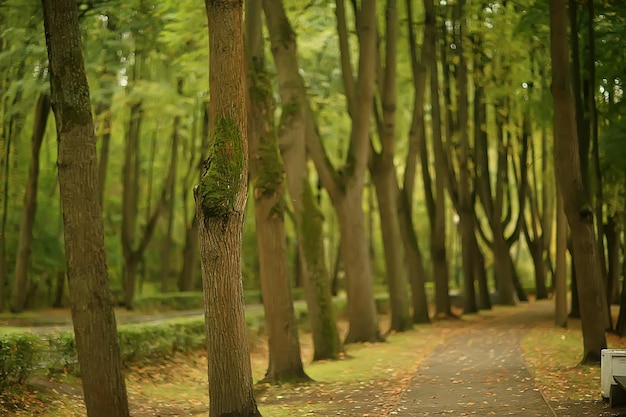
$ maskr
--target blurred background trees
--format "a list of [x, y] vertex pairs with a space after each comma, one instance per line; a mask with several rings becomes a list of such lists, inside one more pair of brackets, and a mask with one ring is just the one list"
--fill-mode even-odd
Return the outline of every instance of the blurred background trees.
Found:
[[[287, 68], [280, 60], [284, 19], [264, 19], [266, 64], [277, 109], [274, 118], [287, 171], [285, 218], [288, 275], [293, 288], [306, 288], [310, 305], [332, 318], [323, 301], [329, 289], [314, 285], [320, 275], [336, 294], [347, 290], [354, 317], [367, 322], [354, 340], [378, 339], [376, 319], [371, 317], [372, 296], [390, 293], [393, 330], [406, 330], [409, 304], [415, 323], [433, 316], [475, 312], [495, 302], [506, 304], [552, 296], [557, 256], [556, 217], [548, 6], [534, 0], [483, 2], [446, 1], [442, 2], [375, 2], [375, 55], [357, 66], [368, 36], [357, 24], [368, 3], [325, 0], [265, 0], [262, 7], [269, 14], [282, 4], [290, 26], [297, 67]], [[137, 299], [161, 293], [200, 291], [201, 283], [192, 188], [198, 182], [208, 150], [208, 47], [202, 1], [135, 0], [79, 3], [80, 21], [98, 143], [100, 185], [111, 288], [115, 301], [131, 309]], [[47, 116], [48, 72], [41, 7], [38, 1], [2, 0], [0, 10], [0, 310], [68, 306], [53, 119]], [[623, 76], [626, 7], [619, 1], [568, 2], [569, 39], [580, 159], [607, 300], [619, 303], [622, 279], [625, 164]], [[243, 237], [243, 289], [261, 299], [253, 197], [248, 199]], [[341, 238], [340, 215], [355, 220], [362, 212], [365, 243]], [[366, 67], [375, 74], [374, 104], [359, 108], [362, 76]], [[349, 273], [358, 243], [367, 245], [365, 273]], [[341, 347], [327, 318], [314, 324], [331, 332], [325, 357], [336, 357]], [[346, 211], [338, 201], [362, 182], [362, 190]], [[302, 86], [280, 84], [284, 72], [301, 79]], [[299, 136], [299, 151], [295, 151], [287, 133]], [[301, 233], [319, 232], [315, 245]], [[567, 279], [577, 289], [575, 268]], [[580, 314], [575, 296], [570, 313]], [[626, 332], [623, 319], [616, 330]], [[306, 290], [294, 290], [294, 298]]]

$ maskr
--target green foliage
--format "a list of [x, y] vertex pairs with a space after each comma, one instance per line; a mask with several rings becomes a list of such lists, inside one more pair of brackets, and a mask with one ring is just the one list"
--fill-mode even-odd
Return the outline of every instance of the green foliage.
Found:
[[0, 338], [0, 391], [10, 387], [15, 384], [23, 384], [35, 367], [38, 361], [42, 345], [41, 340], [36, 335], [30, 334], [14, 334]]

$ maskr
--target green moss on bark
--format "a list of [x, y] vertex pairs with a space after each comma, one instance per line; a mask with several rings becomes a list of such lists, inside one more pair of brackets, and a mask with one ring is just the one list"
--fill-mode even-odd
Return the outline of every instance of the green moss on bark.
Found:
[[213, 218], [226, 219], [236, 210], [237, 198], [241, 188], [244, 175], [245, 159], [245, 151], [239, 127], [234, 120], [221, 117], [216, 121], [213, 138], [209, 151], [207, 168], [200, 182], [198, 193], [200, 204], [206, 220]]

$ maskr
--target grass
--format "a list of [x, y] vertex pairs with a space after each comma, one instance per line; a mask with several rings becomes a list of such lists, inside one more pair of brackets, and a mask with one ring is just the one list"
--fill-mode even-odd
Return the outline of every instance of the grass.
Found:
[[[498, 307], [491, 311], [465, 317], [461, 320], [442, 320], [429, 325], [416, 326], [414, 330], [405, 333], [388, 335], [388, 343], [347, 345], [345, 360], [311, 363], [312, 345], [310, 333], [303, 331], [300, 338], [305, 371], [315, 382], [307, 384], [286, 384], [279, 386], [256, 384], [255, 391], [258, 407], [264, 417], [318, 416], [386, 416], [390, 413], [404, 389], [422, 361], [450, 336], [470, 328], [473, 324], [515, 313], [520, 308]], [[600, 367], [579, 366], [582, 344], [579, 322], [572, 320], [568, 329], [554, 328], [552, 321], [545, 320], [530, 329], [522, 341], [522, 351], [538, 386], [549, 400], [598, 400], [600, 396]], [[207, 412], [208, 389], [206, 380], [207, 358], [203, 353], [191, 356], [178, 355], [166, 364], [130, 368], [127, 373], [127, 383], [132, 415], [138, 417], [164, 415], [205, 416]], [[77, 380], [40, 378], [33, 382], [29, 391], [19, 393], [29, 407], [14, 412], [16, 416], [36, 416], [64, 417], [85, 415]], [[267, 340], [264, 334], [252, 336], [250, 342], [253, 377], [256, 382], [262, 379], [267, 365]], [[608, 335], [609, 347], [626, 348], [626, 343], [613, 335]], [[388, 327], [388, 317], [382, 316], [381, 329]], [[342, 334], [346, 331], [346, 322], [340, 321]]]
[[[583, 342], [579, 319], [569, 319], [567, 328], [554, 327], [553, 322], [546, 322], [531, 329], [523, 339], [521, 345], [526, 360], [535, 378], [536, 385], [541, 389], [545, 397], [550, 400], [566, 399], [583, 401], [596, 400], [600, 399], [600, 380], [601, 374], [599, 366], [580, 365], [583, 349]], [[618, 349], [626, 349], [626, 340], [620, 338], [614, 334], [607, 334], [607, 344], [609, 348]], [[614, 310], [614, 322], [615, 324], [617, 310]]]

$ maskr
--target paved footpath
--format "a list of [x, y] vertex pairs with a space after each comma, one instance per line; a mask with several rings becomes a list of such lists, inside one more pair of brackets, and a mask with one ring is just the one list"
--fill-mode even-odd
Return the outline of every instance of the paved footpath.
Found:
[[497, 416], [550, 417], [607, 416], [626, 415], [610, 409], [602, 400], [583, 402], [555, 403], [546, 401], [541, 392], [535, 388], [533, 379], [523, 359], [519, 343], [526, 331], [539, 321], [550, 320], [553, 312], [551, 303], [532, 303], [522, 312], [495, 320], [489, 320], [469, 330], [453, 336], [426, 358], [413, 378], [391, 415], [395, 417], [436, 416]]

